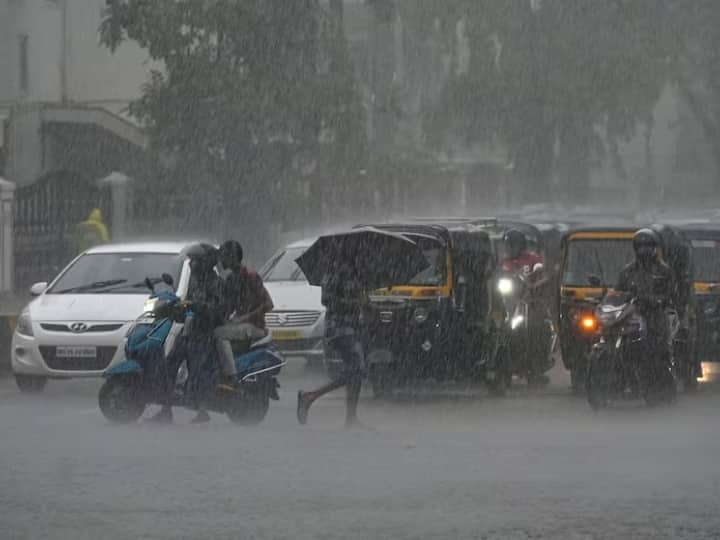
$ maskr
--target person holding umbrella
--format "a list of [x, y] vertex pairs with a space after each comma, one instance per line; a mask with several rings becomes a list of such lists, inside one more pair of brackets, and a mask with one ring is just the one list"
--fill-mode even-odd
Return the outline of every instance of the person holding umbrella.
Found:
[[343, 369], [337, 379], [313, 391], [298, 393], [297, 417], [300, 424], [306, 424], [310, 407], [316, 399], [343, 386], [347, 388], [346, 413], [346, 423], [348, 427], [361, 426], [357, 416], [357, 410], [363, 373], [364, 355], [360, 331], [360, 316], [367, 297], [366, 292], [398, 283], [407, 282], [430, 265], [416, 242], [402, 235], [366, 226], [356, 227], [351, 231], [319, 237], [296, 261], [311, 285], [320, 286], [322, 290], [322, 302], [326, 308], [326, 326], [325, 347], [336, 350], [343, 362]]
[[316, 399], [343, 386], [346, 386], [346, 427], [353, 427], [361, 425], [358, 419], [357, 410], [361, 388], [364, 354], [360, 336], [360, 315], [365, 296], [358, 278], [355, 266], [350, 260], [346, 260], [333, 275], [329, 276], [322, 285], [322, 302], [326, 309], [326, 347], [332, 347], [338, 352], [343, 362], [343, 368], [338, 378], [311, 392], [298, 391], [297, 418], [301, 425], [306, 425], [310, 406]]

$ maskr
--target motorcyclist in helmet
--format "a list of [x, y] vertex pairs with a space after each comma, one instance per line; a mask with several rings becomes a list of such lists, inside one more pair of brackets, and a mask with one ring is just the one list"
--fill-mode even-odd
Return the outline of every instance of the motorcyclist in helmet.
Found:
[[671, 358], [671, 353], [668, 341], [668, 325], [665, 312], [665, 308], [673, 305], [675, 285], [672, 270], [660, 257], [661, 241], [657, 233], [649, 228], [642, 228], [635, 233], [633, 239], [633, 247], [635, 254], [635, 261], [627, 265], [621, 272], [615, 290], [621, 292], [628, 292], [635, 296], [640, 310], [647, 321], [649, 353], [655, 358], [663, 358], [664, 365], [669, 365]]
[[506, 255], [501, 263], [501, 267], [504, 272], [513, 273], [517, 273], [522, 272], [529, 275], [538, 264], [544, 264], [544, 259], [541, 255], [534, 251], [529, 249], [526, 237], [522, 232], [516, 229], [509, 229], [503, 236], [503, 242], [505, 247]]
[[[527, 238], [519, 229], [508, 229], [503, 237], [506, 255], [501, 264], [502, 272], [516, 276], [521, 274], [526, 276], [526, 283], [536, 291], [546, 282], [544, 268], [544, 256], [529, 248]], [[534, 386], [543, 386], [549, 384], [549, 377], [544, 374], [540, 356], [534, 352], [526, 354], [528, 384]], [[538, 309], [538, 303], [532, 303], [528, 313], [528, 319], [526, 323], [529, 327], [530, 339], [533, 343], [539, 343], [544, 331], [542, 324], [546, 316], [544, 312]]]
[[226, 384], [232, 385], [236, 382], [237, 372], [231, 344], [232, 340], [245, 341], [261, 338], [266, 335], [265, 314], [273, 309], [273, 302], [259, 275], [243, 265], [243, 250], [240, 242], [229, 240], [220, 245], [219, 262], [220, 275], [223, 280], [223, 296], [227, 306], [228, 321], [215, 329], [221, 363]]
[[182, 352], [167, 360], [167, 371], [164, 390], [165, 402], [160, 412], [150, 419], [154, 421], [164, 423], [172, 422], [171, 398], [178, 368], [184, 357], [187, 361], [189, 376], [188, 386], [195, 398], [198, 412], [192, 423], [201, 423], [209, 421], [210, 417], [203, 403], [203, 394], [209, 390], [204, 374], [209, 368], [208, 364], [212, 359], [213, 331], [225, 321], [226, 308], [222, 298], [222, 281], [215, 271], [215, 267], [218, 262], [218, 250], [209, 244], [197, 243], [186, 248], [182, 253], [188, 258], [191, 275], [185, 302], [193, 314], [192, 318], [185, 322], [183, 345], [177, 349]]
[[680, 325], [678, 347], [676, 351], [676, 359], [680, 362], [681, 376], [686, 389], [691, 389], [697, 386], [697, 376], [701, 375], [702, 369], [699, 360], [695, 355], [695, 339], [697, 324], [696, 320], [694, 286], [694, 272], [691, 249], [689, 243], [676, 229], [664, 224], [655, 224], [651, 227], [660, 236], [662, 258], [668, 265], [673, 273], [674, 283], [673, 302], [677, 312]]

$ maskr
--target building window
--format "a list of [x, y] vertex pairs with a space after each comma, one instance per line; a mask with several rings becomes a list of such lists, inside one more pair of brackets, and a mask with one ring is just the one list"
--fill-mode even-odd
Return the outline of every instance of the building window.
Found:
[[28, 57], [28, 35], [19, 35], [19, 84], [21, 93], [27, 94], [29, 90], [29, 80]]

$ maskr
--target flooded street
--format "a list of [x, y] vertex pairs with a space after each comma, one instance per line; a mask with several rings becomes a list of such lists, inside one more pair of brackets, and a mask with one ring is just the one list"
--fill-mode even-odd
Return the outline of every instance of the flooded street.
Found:
[[532, 393], [520, 388], [506, 398], [487, 398], [483, 391], [378, 402], [367, 396], [360, 404], [361, 419], [372, 429], [346, 432], [342, 427], [344, 404], [342, 393], [331, 395], [313, 406], [308, 426], [298, 426], [295, 417], [295, 392], [318, 381], [290, 368], [284, 378], [280, 403], [273, 403], [266, 422], [255, 428], [239, 428], [217, 415], [209, 425], [189, 426], [191, 412], [178, 411], [174, 426], [111, 426], [103, 419], [96, 405], [97, 382], [52, 382], [42, 396], [21, 396], [7, 379], [0, 384], [0, 431], [4, 445], [0, 460], [0, 507], [5, 538], [151, 539], [172, 538], [519, 538], [716, 538], [720, 527], [717, 504], [720, 493], [720, 448], [720, 389], [706, 386], [695, 396], [682, 395], [676, 408], [651, 410], [637, 403], [622, 404], [602, 413], [593, 413], [584, 400], [568, 396], [565, 384], [556, 378], [548, 389]]

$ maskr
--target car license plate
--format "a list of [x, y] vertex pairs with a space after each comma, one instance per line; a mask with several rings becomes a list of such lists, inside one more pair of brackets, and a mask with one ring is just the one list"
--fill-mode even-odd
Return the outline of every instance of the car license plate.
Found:
[[272, 332], [272, 338], [276, 340], [290, 340], [299, 339], [300, 335], [300, 331], [282, 330], [276, 330]]
[[97, 357], [97, 348], [90, 346], [58, 346], [56, 349], [56, 357], [61, 358], [93, 358]]

